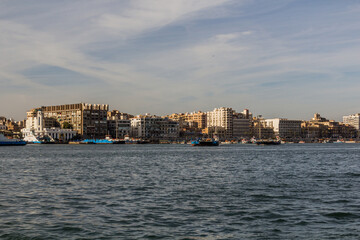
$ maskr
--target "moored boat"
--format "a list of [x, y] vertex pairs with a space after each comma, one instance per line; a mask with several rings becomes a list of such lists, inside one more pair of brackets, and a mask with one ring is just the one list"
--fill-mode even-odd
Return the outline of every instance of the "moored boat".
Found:
[[192, 146], [219, 146], [219, 141], [213, 140], [215, 139], [207, 139], [203, 140], [196, 140], [191, 142]]
[[3, 134], [0, 134], [0, 146], [22, 146], [26, 145], [26, 142], [22, 140], [18, 139], [10, 139], [6, 138]]

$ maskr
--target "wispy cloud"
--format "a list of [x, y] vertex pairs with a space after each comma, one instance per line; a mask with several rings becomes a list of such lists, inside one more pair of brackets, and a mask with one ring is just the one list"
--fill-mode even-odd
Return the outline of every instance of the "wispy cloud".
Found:
[[[315, 110], [312, 105], [298, 105], [306, 95], [307, 101], [318, 101], [318, 106], [328, 109], [320, 98], [329, 100], [337, 93], [353, 93], [359, 74], [345, 74], [356, 70], [360, 51], [357, 5], [335, 3], [328, 4], [323, 1], [305, 4], [301, 1], [282, 0], [275, 3], [267, 1], [199, 0], [163, 0], [147, 1], [143, 0], [121, 1], [66, 1], [58, 2], [41, 0], [36, 2], [20, 1], [0, 1], [0, 66], [1, 100], [15, 96], [14, 106], [18, 109], [14, 114], [14, 107], [0, 105], [0, 112], [20, 118], [28, 108], [40, 105], [80, 101], [106, 102], [115, 108], [133, 113], [152, 112], [160, 114], [175, 111], [207, 110], [220, 105], [237, 108], [248, 107], [269, 116], [280, 111], [273, 110], [278, 107], [297, 117], [302, 110], [305, 116]], [[272, 107], [266, 106], [262, 100], [267, 95], [274, 96]], [[295, 111], [289, 106], [281, 104], [285, 98], [297, 106]], [[348, 110], [352, 110], [355, 106], [350, 104]]]

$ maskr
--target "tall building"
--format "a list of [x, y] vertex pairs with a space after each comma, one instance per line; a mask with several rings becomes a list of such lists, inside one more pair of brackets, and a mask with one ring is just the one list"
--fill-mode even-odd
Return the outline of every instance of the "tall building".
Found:
[[360, 113], [356, 113], [356, 114], [349, 115], [347, 116], [343, 116], [343, 123], [348, 124], [354, 127], [358, 132], [360, 129]]
[[234, 112], [232, 108], [220, 107], [222, 108], [216, 108], [212, 111], [207, 112], [207, 127], [223, 127], [225, 130], [225, 134], [226, 138], [232, 137], [233, 135], [233, 112]]
[[55, 118], [63, 127], [65, 123], [71, 124], [72, 128], [85, 138], [104, 138], [107, 133], [107, 114], [109, 110], [109, 105], [105, 104], [97, 104], [80, 103], [76, 104], [70, 104], [54, 106], [44, 106], [41, 108], [43, 112], [45, 117], [50, 118]]
[[234, 110], [233, 115], [233, 137], [239, 138], [246, 137], [250, 136], [251, 132], [250, 129], [251, 121], [250, 123], [250, 118], [252, 115], [247, 108], [241, 113], [236, 113]]

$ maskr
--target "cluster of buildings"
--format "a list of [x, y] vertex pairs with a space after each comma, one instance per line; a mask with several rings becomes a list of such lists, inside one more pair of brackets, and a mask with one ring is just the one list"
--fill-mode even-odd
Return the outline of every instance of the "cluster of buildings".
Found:
[[310, 120], [292, 120], [283, 118], [265, 119], [260, 116], [254, 117], [250, 111], [246, 109], [241, 112], [237, 112], [231, 108], [223, 107], [206, 112], [176, 113], [165, 116], [159, 116], [148, 114], [135, 116], [115, 110], [109, 111], [109, 105], [103, 104], [95, 104], [79, 103], [54, 106], [44, 106], [30, 110], [27, 114], [26, 120], [18, 122], [0, 116], [0, 131], [20, 135], [28, 140], [40, 139], [48, 141], [67, 141], [77, 139], [102, 139], [108, 136], [115, 139], [122, 139], [126, 137], [143, 139], [155, 141], [164, 140], [176, 140], [181, 139], [186, 140], [204, 137], [216, 137], [222, 140], [237, 140], [254, 137], [259, 138], [273, 138], [278, 137], [286, 139], [309, 139], [332, 138], [358, 138], [360, 127], [360, 113], [343, 117], [343, 122], [338, 122], [324, 118], [317, 114]]

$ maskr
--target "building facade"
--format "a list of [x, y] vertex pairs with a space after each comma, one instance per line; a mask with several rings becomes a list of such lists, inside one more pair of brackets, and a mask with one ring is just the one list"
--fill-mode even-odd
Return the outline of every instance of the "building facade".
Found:
[[225, 138], [231, 138], [233, 135], [233, 112], [234, 112], [232, 108], [220, 107], [222, 108], [216, 108], [212, 111], [207, 112], [207, 127], [223, 127], [225, 131]]
[[348, 124], [352, 126], [358, 131], [360, 130], [360, 113], [356, 113], [356, 114], [349, 115], [347, 116], [343, 116], [343, 122], [344, 124]]
[[70, 124], [74, 130], [84, 138], [105, 138], [107, 131], [107, 114], [109, 110], [109, 105], [105, 104], [97, 104], [80, 103], [76, 104], [70, 104], [54, 106], [45, 106], [41, 107], [45, 117], [50, 118], [54, 118], [62, 126], [66, 123]]
[[164, 118], [157, 116], [152, 116], [148, 115], [142, 116], [141, 115], [131, 119], [131, 135], [134, 137], [146, 139], [152, 139], [156, 140], [161, 139], [175, 139], [179, 137], [179, 122], [175, 121], [168, 118]]
[[299, 137], [301, 134], [301, 120], [290, 120], [282, 118], [277, 118], [273, 119], [265, 119], [266, 127], [274, 128], [273, 129], [275, 135], [284, 138], [290, 138]]
[[131, 126], [131, 122], [130, 120], [133, 116], [126, 113], [123, 113], [116, 110], [107, 113], [107, 119], [108, 133], [112, 138], [119, 139], [124, 139], [125, 136], [130, 135]]
[[50, 142], [61, 141], [68, 141], [72, 139], [76, 135], [76, 131], [69, 129], [62, 129], [58, 127], [54, 127], [47, 125], [46, 120], [43, 113], [41, 109], [34, 109], [26, 113], [27, 114], [26, 127], [21, 130], [23, 136], [25, 141], [32, 142], [37, 142], [41, 140], [45, 140]]
[[302, 137], [308, 139], [315, 138], [313, 139], [320, 138], [318, 139], [325, 138], [349, 138], [356, 137], [356, 131], [355, 127], [347, 123], [343, 123], [337, 122], [333, 120], [329, 120], [325, 118], [320, 116], [320, 114], [316, 113], [313, 118], [309, 121], [303, 121], [301, 125], [302, 129]]
[[[221, 127], [225, 130], [224, 134], [225, 138], [240, 138], [249, 136], [251, 133], [250, 129], [251, 125], [251, 121], [252, 114], [246, 108], [242, 113], [238, 113], [231, 108], [222, 107], [220, 108], [215, 108], [213, 111], [207, 112], [207, 120], [206, 127]], [[207, 131], [210, 132], [212, 131]]]

